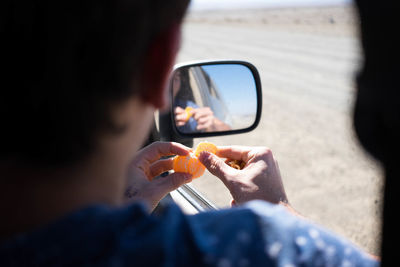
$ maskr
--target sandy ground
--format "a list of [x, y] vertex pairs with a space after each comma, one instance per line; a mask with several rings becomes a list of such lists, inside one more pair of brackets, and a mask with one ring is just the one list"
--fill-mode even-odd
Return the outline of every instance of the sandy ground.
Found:
[[[178, 57], [178, 62], [209, 59], [232, 59], [247, 60], [257, 67], [261, 75], [263, 90], [263, 108], [261, 122], [257, 129], [250, 133], [206, 139], [220, 145], [239, 144], [270, 147], [279, 162], [284, 182], [290, 202], [300, 213], [314, 221], [346, 237], [371, 253], [379, 254], [382, 175], [380, 167], [364, 153], [357, 142], [352, 129], [351, 115], [354, 98], [354, 76], [361, 61], [359, 44], [355, 27], [358, 22], [351, 7], [330, 7], [328, 8], [315, 8], [202, 12], [189, 15], [185, 24], [182, 50]], [[229, 193], [218, 179], [209, 174], [191, 183], [209, 199], [221, 207], [228, 206], [231, 198]]]

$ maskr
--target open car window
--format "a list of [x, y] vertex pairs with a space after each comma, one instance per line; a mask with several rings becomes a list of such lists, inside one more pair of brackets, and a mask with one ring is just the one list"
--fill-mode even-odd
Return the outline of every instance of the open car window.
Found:
[[[327, 227], [345, 236], [361, 247], [374, 254], [379, 253], [381, 204], [382, 200], [381, 192], [383, 180], [380, 167], [365, 154], [357, 142], [352, 127], [352, 107], [355, 93], [354, 80], [361, 58], [357, 29], [358, 19], [354, 14], [353, 5], [350, 3], [345, 5], [295, 8], [293, 7], [277, 8], [198, 10], [192, 8], [184, 24], [182, 48], [178, 56], [178, 62], [213, 59], [235, 59], [248, 61], [256, 66], [261, 76], [263, 99], [262, 115], [260, 125], [254, 131], [243, 134], [198, 139], [194, 139], [194, 147], [200, 142], [206, 140], [218, 145], [234, 145], [267, 146], [271, 148], [279, 164], [288, 197], [293, 207], [310, 219]], [[230, 207], [231, 196], [221, 181], [207, 172], [203, 176], [193, 181], [191, 185], [219, 208]]]

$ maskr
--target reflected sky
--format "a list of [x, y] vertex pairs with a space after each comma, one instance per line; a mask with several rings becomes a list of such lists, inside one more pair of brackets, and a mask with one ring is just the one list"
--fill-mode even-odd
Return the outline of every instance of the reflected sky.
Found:
[[207, 72], [212, 79], [221, 95], [222, 100], [226, 105], [230, 114], [234, 117], [241, 117], [251, 115], [254, 120], [257, 109], [257, 100], [256, 87], [252, 73], [248, 68], [242, 65], [225, 64], [219, 65], [202, 66], [203, 70]]

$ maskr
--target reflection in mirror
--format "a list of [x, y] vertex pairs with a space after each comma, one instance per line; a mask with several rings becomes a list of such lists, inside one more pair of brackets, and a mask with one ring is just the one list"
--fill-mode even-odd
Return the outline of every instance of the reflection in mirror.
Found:
[[247, 66], [239, 64], [207, 64], [205, 65], [182, 67], [176, 70], [172, 78], [172, 87], [174, 120], [179, 132], [186, 134], [206, 132], [216, 132], [245, 129], [250, 127], [255, 123], [257, 112], [257, 92], [256, 85], [252, 71]]

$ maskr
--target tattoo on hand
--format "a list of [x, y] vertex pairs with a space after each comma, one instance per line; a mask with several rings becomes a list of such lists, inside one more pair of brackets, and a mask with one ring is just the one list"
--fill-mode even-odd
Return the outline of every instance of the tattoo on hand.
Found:
[[138, 190], [133, 189], [132, 186], [129, 186], [126, 190], [124, 195], [126, 196], [124, 197], [131, 198], [132, 198], [138, 194]]

